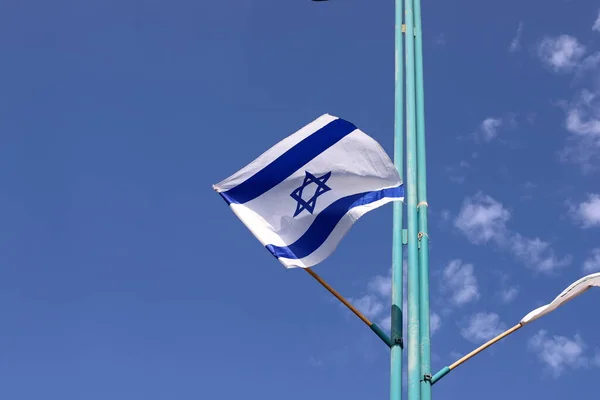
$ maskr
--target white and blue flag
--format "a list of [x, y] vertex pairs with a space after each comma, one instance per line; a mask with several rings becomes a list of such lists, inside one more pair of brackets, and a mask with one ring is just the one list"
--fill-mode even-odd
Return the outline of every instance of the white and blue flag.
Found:
[[356, 220], [366, 213], [391, 201], [402, 201], [404, 197], [404, 186], [396, 168], [381, 146], [374, 140], [348, 121], [326, 114], [315, 120], [269, 149], [255, 160], [225, 180], [213, 186], [230, 206], [232, 210], [255, 236], [286, 268], [311, 267], [326, 259], [335, 249]]

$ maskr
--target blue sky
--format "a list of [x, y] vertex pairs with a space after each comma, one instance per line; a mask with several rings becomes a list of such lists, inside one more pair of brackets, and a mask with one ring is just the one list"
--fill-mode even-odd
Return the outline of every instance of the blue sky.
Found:
[[[14, 399], [221, 399], [388, 398], [390, 354], [377, 338], [301, 270], [285, 270], [235, 217], [211, 187], [317, 116], [328, 113], [350, 120], [393, 153], [393, 3], [352, 0], [313, 3], [309, 1], [58, 1], [8, 1], [0, 3], [0, 380], [0, 397]], [[600, 23], [596, 1], [508, 1], [497, 3], [460, 0], [450, 3], [424, 1], [423, 10], [430, 219], [433, 369], [437, 370], [553, 298], [571, 282], [600, 268]], [[548, 399], [563, 399], [575, 392], [582, 398], [594, 398], [595, 377], [600, 370], [600, 327], [596, 311], [599, 293], [591, 292], [532, 324], [450, 374], [434, 388], [435, 398], [526, 398], [531, 392]], [[391, 261], [391, 209], [389, 205], [369, 213], [356, 224], [335, 253], [315, 270], [376, 321], [386, 325]]]

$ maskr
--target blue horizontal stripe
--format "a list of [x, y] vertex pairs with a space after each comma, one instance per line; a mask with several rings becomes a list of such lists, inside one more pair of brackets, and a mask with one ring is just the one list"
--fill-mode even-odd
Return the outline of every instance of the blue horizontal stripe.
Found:
[[276, 258], [300, 259], [305, 257], [312, 253], [322, 245], [332, 232], [343, 217], [353, 208], [375, 202], [384, 198], [398, 198], [404, 196], [404, 186], [375, 191], [360, 193], [341, 198], [334, 202], [319, 213], [311, 225], [307, 230], [297, 241], [290, 245], [282, 247], [268, 244], [266, 247]]
[[271, 189], [283, 181], [304, 165], [323, 152], [356, 129], [355, 125], [343, 119], [336, 119], [304, 139], [245, 181], [225, 192], [219, 194], [229, 203], [237, 203], [242, 204], [252, 200]]

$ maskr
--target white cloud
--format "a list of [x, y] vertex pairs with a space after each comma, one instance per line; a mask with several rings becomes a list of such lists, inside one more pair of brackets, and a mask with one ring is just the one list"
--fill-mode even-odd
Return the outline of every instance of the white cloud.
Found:
[[597, 93], [594, 93], [588, 90], [583, 90], [576, 99], [576, 101], [571, 104], [567, 112], [566, 127], [570, 132], [578, 135], [591, 136], [596, 136], [600, 135], [600, 125], [598, 105], [596, 101], [597, 97]]
[[392, 289], [392, 282], [391, 275], [384, 276], [380, 275], [377, 275], [369, 281], [367, 286], [368, 290], [376, 293], [385, 298], [391, 297]]
[[569, 255], [563, 258], [559, 258], [551, 247], [549, 243], [538, 238], [527, 238], [517, 233], [513, 233], [510, 239], [510, 248], [514, 255], [526, 264], [534, 267], [537, 271], [541, 272], [550, 273], [560, 268], [570, 265], [573, 260]]
[[584, 262], [583, 267], [583, 271], [587, 273], [600, 272], [600, 247], [592, 250], [590, 255]]
[[519, 291], [517, 287], [511, 287], [505, 289], [501, 291], [500, 295], [503, 303], [509, 303], [513, 301], [516, 297], [517, 296]]
[[[348, 298], [348, 301], [352, 304], [368, 318], [379, 325], [383, 329], [389, 331], [391, 327], [391, 319], [390, 315], [392, 292], [392, 272], [391, 267], [387, 274], [376, 275], [367, 282], [365, 293], [361, 297]], [[403, 272], [404, 282], [406, 279], [406, 260], [403, 263]], [[406, 316], [406, 305], [404, 298], [402, 308]]]
[[481, 124], [480, 129], [480, 133], [484, 140], [488, 142], [490, 141], [498, 135], [498, 130], [502, 125], [503, 122], [502, 119], [497, 118], [487, 117]]
[[449, 354], [451, 358], [456, 360], [461, 358], [463, 355], [463, 354], [456, 351], [451, 351]]
[[566, 114], [565, 127], [572, 135], [568, 138], [566, 147], [560, 153], [561, 158], [565, 161], [572, 162], [580, 165], [583, 171], [587, 172], [595, 169], [600, 162], [600, 100], [597, 92], [593, 92], [588, 90], [582, 90], [570, 104], [566, 108]]
[[380, 324], [379, 324], [382, 329], [389, 331], [391, 330], [391, 316], [388, 316], [386, 317], [380, 321]]
[[459, 214], [455, 220], [455, 226], [474, 244], [483, 244], [491, 242], [509, 251], [519, 260], [540, 272], [548, 273], [570, 264], [572, 260], [570, 256], [562, 258], [557, 257], [549, 243], [537, 238], [529, 238], [508, 229], [507, 224], [511, 213], [499, 202], [489, 196], [479, 193], [472, 197], [467, 197], [463, 202]]
[[545, 37], [541, 42], [538, 49], [539, 56], [543, 62], [549, 66], [556, 72], [568, 72], [574, 69], [585, 53], [585, 47], [573, 36], [563, 34], [555, 38]]
[[493, 239], [498, 239], [504, 237], [506, 233], [506, 223], [510, 217], [510, 213], [498, 202], [489, 196], [479, 193], [472, 197], [467, 197], [463, 202], [462, 207], [455, 221], [455, 226], [464, 233], [471, 242], [477, 244], [486, 243]]
[[461, 335], [466, 339], [474, 343], [484, 342], [496, 336], [506, 330], [506, 325], [500, 321], [499, 315], [495, 313], [490, 313], [480, 312], [471, 316], [467, 327], [466, 327], [461, 330]]
[[430, 335], [433, 336], [441, 327], [441, 318], [438, 314], [434, 313], [430, 313]]
[[575, 335], [573, 339], [562, 336], [556, 336], [548, 337], [546, 330], [541, 330], [529, 340], [529, 349], [537, 354], [540, 361], [545, 365], [556, 379], [567, 367], [576, 368], [584, 367], [588, 365], [588, 360], [584, 353], [586, 346], [579, 335]]
[[600, 226], [600, 194], [589, 194], [587, 200], [580, 203], [580, 204], [571, 207], [570, 211], [573, 217], [576, 221], [580, 223], [582, 228], [587, 228]]
[[599, 10], [598, 15], [592, 27], [592, 30], [595, 31], [600, 32], [600, 12]]
[[370, 294], [367, 294], [363, 296], [352, 300], [354, 306], [364, 314], [367, 318], [372, 319], [378, 317], [383, 310], [384, 306], [380, 299], [375, 296]]
[[456, 306], [461, 306], [472, 301], [476, 300], [480, 297], [476, 277], [475, 277], [472, 264], [463, 264], [461, 260], [456, 259], [451, 261], [443, 270], [442, 281], [443, 290], [450, 293], [450, 301]]
[[523, 27], [523, 22], [519, 22], [518, 28], [515, 36], [511, 42], [509, 48], [509, 52], [514, 52], [518, 51], [521, 47], [521, 39]]
[[576, 74], [576, 78], [582, 78], [583, 74], [589, 71], [595, 71], [600, 64], [600, 52], [596, 52], [586, 57], [581, 61], [577, 67]]

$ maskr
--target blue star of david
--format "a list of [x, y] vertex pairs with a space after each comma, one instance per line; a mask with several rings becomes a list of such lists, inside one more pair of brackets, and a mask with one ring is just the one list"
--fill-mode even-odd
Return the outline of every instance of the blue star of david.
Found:
[[[294, 216], [295, 217], [305, 210], [312, 214], [316, 206], [317, 197], [332, 189], [325, 184], [331, 175], [331, 171], [317, 178], [306, 170], [305, 172], [305, 177], [302, 185], [293, 191], [290, 195], [297, 203], [296, 210]], [[305, 201], [302, 197], [304, 189], [313, 183], [316, 184], [317, 188], [314, 193], [314, 194], [309, 200]]]

